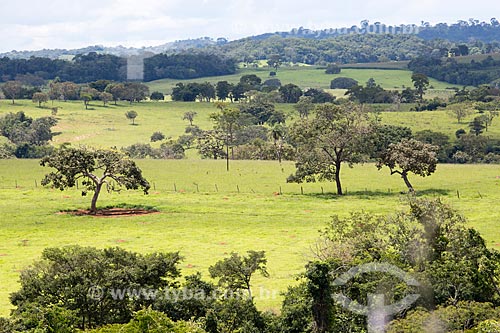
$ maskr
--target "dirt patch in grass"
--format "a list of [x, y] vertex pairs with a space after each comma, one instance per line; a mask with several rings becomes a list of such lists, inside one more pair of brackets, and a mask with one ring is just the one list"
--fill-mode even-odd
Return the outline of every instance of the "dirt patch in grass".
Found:
[[104, 209], [100, 209], [93, 213], [89, 210], [77, 210], [60, 212], [60, 214], [66, 214], [78, 216], [85, 216], [106, 217], [116, 217], [133, 216], [137, 216], [151, 214], [158, 214], [160, 211], [153, 209], [129, 208], [106, 208]]

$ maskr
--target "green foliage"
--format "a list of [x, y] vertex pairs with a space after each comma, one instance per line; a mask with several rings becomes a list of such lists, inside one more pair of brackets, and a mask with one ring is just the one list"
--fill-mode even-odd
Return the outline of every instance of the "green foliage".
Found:
[[131, 110], [125, 113], [126, 118], [132, 121], [132, 125], [135, 125], [135, 119], [137, 118], [138, 114], [136, 111], [132, 110]]
[[422, 99], [423, 101], [423, 96], [429, 85], [429, 80], [427, 76], [427, 75], [419, 73], [414, 73], [411, 78], [416, 91], [421, 101]]
[[329, 64], [326, 69], [325, 72], [327, 74], [339, 74], [341, 72], [341, 68], [338, 65], [334, 64]]
[[251, 300], [247, 299], [231, 298], [224, 299], [215, 303], [213, 309], [208, 312], [205, 320], [204, 327], [207, 332], [212, 333], [229, 333], [234, 332], [251, 333], [264, 331], [265, 327], [264, 319]]
[[358, 81], [355, 80], [351, 78], [345, 77], [340, 77], [333, 79], [330, 84], [330, 88], [333, 89], [349, 89], [357, 85], [358, 85]]
[[335, 97], [328, 93], [323, 90], [314, 88], [309, 88], [304, 92], [304, 96], [312, 98], [312, 102], [315, 103], [333, 103], [335, 99]]
[[435, 311], [427, 311], [423, 309], [416, 309], [409, 312], [405, 318], [396, 320], [391, 323], [388, 328], [387, 333], [429, 332], [494, 332], [500, 327], [496, 321], [500, 318], [500, 313], [489, 303], [468, 302], [462, 301], [455, 305], [443, 306], [439, 306]]
[[155, 90], [152, 94], [151, 92], [150, 98], [151, 100], [158, 101], [163, 101], [165, 98], [164, 94], [160, 92], [156, 91]]
[[402, 177], [410, 192], [414, 191], [413, 187], [408, 179], [408, 173], [410, 172], [423, 177], [431, 175], [435, 171], [437, 163], [437, 153], [439, 147], [413, 139], [404, 139], [400, 142], [390, 144], [385, 152], [382, 152], [381, 157], [376, 166], [380, 169], [384, 166], [390, 167], [391, 175], [398, 174]]
[[267, 260], [264, 251], [255, 251], [251, 250], [247, 252], [247, 256], [243, 257], [233, 251], [229, 257], [217, 262], [215, 265], [209, 267], [209, 271], [212, 278], [219, 278], [218, 284], [225, 287], [229, 290], [235, 292], [242, 290], [247, 290], [249, 299], [252, 299], [251, 286], [251, 278], [254, 273], [258, 271], [264, 276], [268, 278], [269, 274], [266, 269]]
[[324, 180], [336, 181], [338, 195], [343, 195], [340, 177], [342, 163], [354, 164], [362, 161], [368, 151], [367, 140], [372, 131], [372, 126], [368, 120], [368, 115], [360, 106], [353, 104], [346, 104], [339, 106], [331, 104], [324, 104], [316, 106], [316, 116], [311, 120], [295, 123], [292, 127], [291, 132], [292, 140], [298, 144], [297, 162], [296, 164], [297, 170], [295, 174], [290, 176], [286, 181], [293, 182]]
[[150, 81], [164, 78], [183, 79], [190, 79], [200, 77], [223, 75], [235, 73], [236, 68], [236, 64], [235, 60], [217, 55], [212, 53], [206, 53], [202, 52], [196, 53], [188, 52], [190, 53], [166, 54], [158, 54], [152, 57], [146, 58], [144, 62], [144, 81]]
[[[21, 273], [21, 289], [11, 295], [11, 303], [17, 307], [13, 312], [14, 318], [19, 318], [23, 327], [28, 329], [37, 327], [38, 323], [37, 315], [38, 309], [50, 309], [57, 304], [56, 310], [50, 310], [52, 315], [45, 314], [44, 318], [49, 321], [49, 326], [66, 322], [73, 316], [77, 317], [79, 321], [70, 321], [81, 329], [90, 328], [107, 324], [128, 322], [132, 316], [132, 309], [148, 304], [149, 300], [133, 297], [125, 293], [122, 298], [113, 298], [111, 290], [119, 288], [136, 288], [157, 289], [174, 285], [174, 281], [180, 274], [177, 266], [181, 258], [178, 253], [169, 253], [165, 254], [157, 253], [142, 255], [117, 248], [112, 248], [101, 250], [89, 247], [72, 246], [63, 248], [48, 248], [43, 251], [41, 259]], [[93, 290], [97, 292], [102, 291], [96, 298], [88, 295]]]
[[38, 103], [38, 107], [41, 107], [42, 103], [46, 103], [49, 99], [49, 96], [45, 93], [34, 93], [32, 99], [33, 103]]
[[133, 318], [129, 323], [120, 325], [118, 324], [105, 326], [101, 328], [89, 331], [89, 333], [150, 333], [148, 332], [157, 333], [204, 333], [205, 331], [198, 325], [192, 322], [182, 321], [174, 322], [166, 315], [160, 312], [148, 308], [139, 311], [134, 314]]
[[62, 146], [49, 156], [45, 157], [40, 161], [40, 165], [45, 167], [55, 168], [56, 172], [51, 172], [45, 176], [41, 183], [43, 185], [49, 185], [62, 191], [75, 186], [77, 181], [81, 179], [81, 184], [85, 189], [82, 194], [86, 194], [86, 190], [95, 192], [91, 203], [91, 212], [96, 213], [96, 203], [102, 187], [106, 185], [108, 191], [117, 191], [123, 188], [128, 190], [142, 188], [145, 194], [147, 194], [150, 186], [146, 179], [142, 176], [141, 170], [136, 166], [135, 162], [127, 158], [122, 154], [116, 151], [108, 150], [92, 150], [84, 148], [74, 148]]
[[296, 103], [300, 100], [299, 99], [303, 94], [301, 88], [294, 84], [290, 83], [279, 88], [279, 91], [282, 97], [284, 103]]
[[163, 141], [161, 140], [165, 139], [165, 135], [161, 132], [157, 131], [152, 134], [150, 140], [152, 142]]
[[469, 124], [470, 132], [475, 135], [478, 136], [483, 133], [483, 132], [486, 127], [485, 122], [483, 119], [479, 117], [475, 117]]

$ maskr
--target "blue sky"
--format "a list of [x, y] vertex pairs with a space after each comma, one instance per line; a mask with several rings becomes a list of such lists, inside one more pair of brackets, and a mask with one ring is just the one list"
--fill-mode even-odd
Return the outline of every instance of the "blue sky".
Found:
[[143, 46], [158, 45], [169, 41], [206, 36], [213, 37], [224, 37], [232, 39], [268, 32], [288, 30], [300, 26], [317, 29], [350, 26], [366, 18], [371, 22], [379, 21], [391, 24], [413, 23], [418, 24], [423, 20], [433, 23], [442, 22], [454, 23], [459, 19], [466, 20], [471, 17], [487, 21], [496, 16], [500, 20], [500, 2], [489, 0], [464, 1], [460, 0], [429, 0], [407, 1], [401, 0], [351, 1], [325, 0], [265, 0], [81, 0], [0, 0], [0, 52], [14, 50], [28, 50], [48, 48], [74, 48], [99, 44], [110, 46], [120, 45], [129, 46]]

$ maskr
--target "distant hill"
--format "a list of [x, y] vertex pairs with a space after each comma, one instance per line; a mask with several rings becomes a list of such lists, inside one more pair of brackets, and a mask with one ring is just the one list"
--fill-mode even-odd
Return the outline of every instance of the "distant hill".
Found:
[[[345, 63], [396, 60], [409, 60], [417, 53], [421, 55], [436, 49], [445, 48], [449, 50], [461, 43], [466, 44], [474, 54], [500, 52], [500, 22], [494, 17], [488, 22], [481, 22], [475, 19], [459, 20], [454, 24], [442, 23], [431, 25], [423, 20], [420, 24], [398, 25], [388, 25], [381, 22], [371, 23], [364, 19], [360, 24], [349, 27], [314, 30], [301, 27], [284, 32], [272, 32], [240, 39], [229, 42], [226, 38], [216, 38], [205, 37], [169, 42], [161, 45], [138, 48], [120, 46], [112, 47], [98, 45], [77, 49], [49, 49], [30, 51], [13, 51], [0, 54], [0, 57], [8, 57], [12, 59], [26, 59], [33, 56], [67, 60], [76, 55], [92, 52], [115, 55], [122, 57], [147, 53], [177, 53], [192, 49], [209, 49], [215, 52], [222, 52], [243, 61], [243, 58], [265, 59], [270, 54], [279, 53], [283, 60], [313, 64], [323, 61]], [[393, 38], [385, 42], [385, 48], [371, 44], [374, 40], [378, 42], [388, 36]], [[320, 55], [311, 41], [324, 40]], [[340, 52], [344, 47], [356, 48], [355, 52]], [[298, 58], [290, 55], [286, 53], [299, 53]], [[271, 43], [283, 44], [270, 46]], [[293, 41], [281, 41], [288, 38]], [[395, 44], [390, 46], [392, 40]], [[392, 48], [388, 52], [387, 47]]]
[[109, 47], [98, 45], [77, 49], [47, 49], [31, 51], [13, 51], [0, 54], [0, 57], [8, 57], [12, 59], [27, 59], [33, 56], [54, 59], [60, 59], [67, 60], [72, 58], [70, 57], [80, 54], [87, 54], [91, 52], [114, 55], [124, 57], [146, 53], [151, 53], [158, 54], [166, 52], [181, 52], [189, 49], [198, 48], [203, 48], [208, 46], [221, 45], [228, 41], [224, 38], [218, 38], [217, 40], [207, 37], [200, 37], [202, 38], [175, 41], [166, 43], [158, 46], [153, 46], [138, 48], [119, 46], [113, 47]]

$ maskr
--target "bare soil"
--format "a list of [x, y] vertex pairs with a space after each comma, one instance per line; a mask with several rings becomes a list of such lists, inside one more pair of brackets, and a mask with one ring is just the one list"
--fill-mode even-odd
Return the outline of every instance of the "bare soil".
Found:
[[95, 213], [93, 213], [89, 210], [80, 210], [61, 212], [61, 214], [66, 214], [78, 216], [83, 216], [108, 217], [116, 217], [133, 216], [137, 216], [151, 214], [155, 214], [160, 213], [156, 210], [141, 209], [131, 208], [108, 208], [106, 209], [100, 209]]

